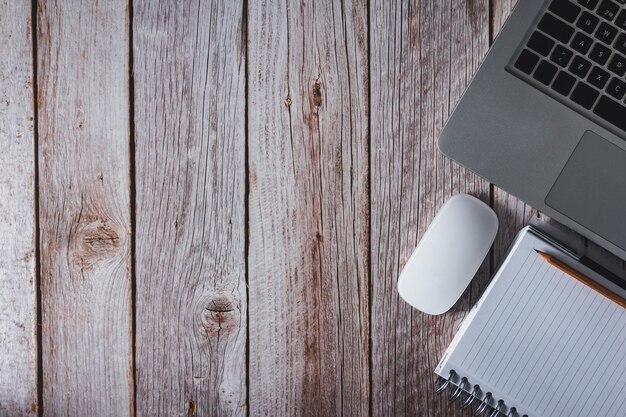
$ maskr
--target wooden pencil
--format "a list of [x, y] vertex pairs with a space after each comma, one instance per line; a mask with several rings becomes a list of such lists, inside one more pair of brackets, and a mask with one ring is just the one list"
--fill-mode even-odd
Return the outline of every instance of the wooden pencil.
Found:
[[550, 264], [589, 287], [616, 303], [626, 309], [626, 300], [619, 295], [599, 284], [558, 259], [546, 253], [537, 250], [538, 255], [548, 262]]

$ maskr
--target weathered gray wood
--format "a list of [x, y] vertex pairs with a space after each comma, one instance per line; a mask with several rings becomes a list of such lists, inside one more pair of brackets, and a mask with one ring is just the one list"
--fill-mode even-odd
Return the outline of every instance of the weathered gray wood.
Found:
[[489, 184], [442, 156], [436, 149], [436, 141], [442, 126], [486, 52], [489, 44], [489, 6], [487, 1], [403, 1], [397, 3], [375, 0], [370, 3], [371, 109], [371, 175], [372, 345], [372, 400], [374, 416], [441, 416], [462, 415], [457, 404], [449, 405], [446, 398], [434, 394], [434, 367], [453, 336], [459, 323], [484, 287], [489, 274], [488, 261], [483, 265], [478, 277], [453, 310], [442, 316], [427, 316], [416, 311], [399, 299], [396, 286], [399, 271], [441, 205], [452, 193], [467, 192], [489, 201]]
[[491, 0], [491, 17], [492, 15], [491, 24], [492, 31], [491, 36], [491, 41], [492, 43], [511, 13], [517, 2], [517, 0]]
[[362, 1], [330, 1], [301, 2], [276, 0], [248, 3], [249, 115], [250, 246], [249, 251], [250, 336], [250, 415], [367, 416], [369, 408], [368, 323], [368, 132], [367, 5]]
[[0, 36], [9, 47], [2, 48], [0, 57], [0, 194], [0, 416], [36, 416], [38, 408], [37, 398], [36, 297], [35, 252], [35, 179], [34, 114], [31, 9], [30, 2], [4, 2], [0, 7]]
[[153, 2], [141, 0], [134, 2], [133, 34], [136, 141], [136, 231], [136, 328], [137, 416], [246, 416], [246, 355], [245, 216], [245, 52], [242, 1]]
[[126, 1], [72, 3], [39, 1], [37, 15], [37, 52], [40, 200], [43, 379], [43, 412], [45, 416], [127, 416], [132, 414], [131, 287], [131, 239], [129, 185], [129, 27]]

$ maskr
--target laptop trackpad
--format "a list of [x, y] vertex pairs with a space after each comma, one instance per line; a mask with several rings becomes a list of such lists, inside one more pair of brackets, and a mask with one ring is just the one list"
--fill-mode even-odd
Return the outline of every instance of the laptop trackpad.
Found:
[[545, 200], [546, 204], [597, 234], [622, 249], [626, 249], [626, 152], [620, 148], [591, 131], [587, 131], [583, 136], [559, 176]]

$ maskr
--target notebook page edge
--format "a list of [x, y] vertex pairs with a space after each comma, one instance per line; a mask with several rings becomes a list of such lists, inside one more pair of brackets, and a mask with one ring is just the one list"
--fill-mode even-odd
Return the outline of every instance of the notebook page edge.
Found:
[[[509, 272], [507, 267], [514, 260], [521, 261], [520, 267], [510, 272], [517, 274], [524, 265], [524, 256], [528, 256], [529, 251], [535, 249], [561, 253], [560, 249], [555, 247], [536, 234], [527, 226], [519, 232], [493, 278], [484, 292], [463, 321], [459, 329], [435, 369], [435, 373], [446, 380], [451, 369], [459, 370], [451, 380], [451, 384], [458, 387], [463, 376], [471, 377], [464, 369], [453, 362], [453, 354], [460, 344], [481, 308], [492, 293], [498, 282]], [[511, 406], [522, 407], [516, 404], [512, 404], [510, 399], [497, 393], [498, 390], [491, 387], [483, 380], [475, 378], [470, 380], [471, 386], [462, 390], [470, 394], [471, 387], [478, 384], [483, 388], [477, 397], [479, 401], [484, 401], [487, 392], [493, 393], [493, 397], [489, 403], [490, 407], [495, 407], [499, 398], [505, 400], [505, 404], [502, 410], [505, 414], [509, 412]], [[531, 417], [543, 417], [525, 408], [524, 413]]]
[[444, 375], [441, 371], [445, 368], [450, 355], [456, 348], [462, 339], [465, 333], [471, 324], [477, 313], [493, 289], [509, 263], [518, 252], [517, 249], [521, 246], [523, 242], [529, 235], [536, 239], [541, 239], [531, 232], [530, 228], [527, 226], [520, 231], [511, 245], [504, 259], [501, 263], [496, 273], [479, 299], [471, 309], [463, 321], [459, 329], [448, 346], [435, 369], [435, 373], [443, 378], [447, 378], [449, 374], [449, 369]]

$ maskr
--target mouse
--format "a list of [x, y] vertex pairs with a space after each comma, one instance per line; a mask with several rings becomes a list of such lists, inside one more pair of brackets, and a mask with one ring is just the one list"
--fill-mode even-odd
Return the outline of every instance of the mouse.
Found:
[[467, 194], [458, 194], [451, 197], [440, 209], [409, 258], [399, 277], [397, 288], [402, 299], [418, 310], [431, 315], [440, 315], [451, 309], [461, 296], [473, 278], [489, 251], [495, 239], [498, 228], [498, 218], [494, 211], [482, 201]]

